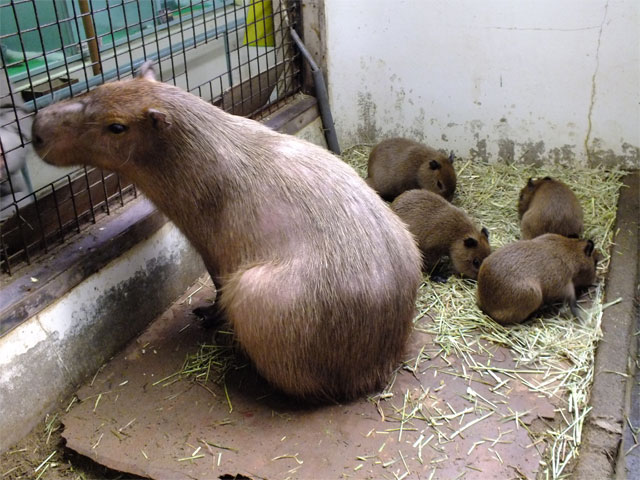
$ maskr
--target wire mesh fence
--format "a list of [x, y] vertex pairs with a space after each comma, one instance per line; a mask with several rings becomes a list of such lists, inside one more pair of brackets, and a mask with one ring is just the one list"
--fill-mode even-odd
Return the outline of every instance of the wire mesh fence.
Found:
[[299, 20], [299, 1], [290, 0], [0, 0], [0, 271], [6, 277], [81, 232], [85, 226], [94, 223], [137, 196], [136, 186], [112, 173], [90, 168], [62, 169], [50, 167], [37, 158], [31, 147], [30, 129], [33, 117], [38, 110], [58, 100], [79, 95], [102, 83], [129, 77], [145, 60], [154, 60], [160, 80], [180, 87], [231, 113], [259, 119], [271, 113], [301, 89], [301, 62], [288, 33]]

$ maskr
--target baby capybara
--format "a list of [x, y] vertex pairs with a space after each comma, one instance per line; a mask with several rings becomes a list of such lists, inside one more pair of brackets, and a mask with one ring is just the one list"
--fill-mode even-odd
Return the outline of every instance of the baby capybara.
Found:
[[368, 172], [367, 183], [384, 199], [390, 201], [405, 191], [413, 189], [425, 189], [440, 195], [448, 200], [452, 200], [456, 187], [456, 176], [453, 166], [453, 152], [449, 157], [429, 147], [415, 141], [404, 138], [392, 138], [380, 142], [371, 150], [368, 161]]
[[529, 179], [525, 187], [521, 189], [518, 205], [518, 213], [521, 220], [521, 239], [530, 239], [548, 233], [554, 233], [575, 238], [579, 237], [583, 229], [583, 211], [577, 198], [568, 186], [561, 182], [550, 177], [545, 177], [537, 180]]
[[38, 113], [33, 126], [33, 142], [42, 159], [54, 165], [88, 164], [118, 172], [131, 179], [177, 225], [201, 255], [218, 290], [217, 313], [233, 327], [235, 339], [263, 377], [287, 394], [313, 400], [347, 400], [383, 387], [391, 372], [400, 363], [412, 323], [416, 293], [421, 277], [419, 252], [410, 234], [392, 211], [349, 166], [322, 148], [292, 136], [277, 133], [255, 121], [229, 114], [178, 88], [156, 81], [152, 68], [145, 63], [138, 78], [105, 84], [82, 96], [57, 103]]
[[519, 323], [526, 319], [544, 304], [562, 301], [568, 301], [572, 312], [579, 319], [576, 301], [576, 288], [587, 287], [595, 281], [597, 260], [599, 256], [592, 241], [566, 237], [556, 234], [546, 234], [530, 240], [521, 240], [500, 248], [485, 259], [480, 269], [478, 277], [477, 296], [478, 305], [484, 312], [501, 324]]
[[449, 255], [456, 272], [473, 279], [477, 279], [478, 271], [483, 261], [491, 252], [486, 228], [478, 229], [469, 216], [461, 209], [452, 205], [440, 196], [427, 190], [414, 189], [403, 193], [394, 200], [391, 205], [392, 210], [406, 223], [410, 231], [414, 236], [423, 255], [423, 263], [425, 271], [431, 271], [443, 255]]

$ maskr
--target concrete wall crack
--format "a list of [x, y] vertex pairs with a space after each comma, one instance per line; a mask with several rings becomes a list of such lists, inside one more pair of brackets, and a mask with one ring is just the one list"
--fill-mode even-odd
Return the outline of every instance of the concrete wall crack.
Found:
[[598, 34], [595, 58], [595, 67], [591, 83], [591, 91], [587, 122], [587, 131], [584, 142], [585, 151], [587, 156], [588, 163], [590, 164], [592, 159], [592, 153], [589, 147], [589, 143], [592, 131], [592, 116], [595, 103], [596, 93], [596, 79], [599, 68], [599, 58], [602, 35], [608, 12], [609, 0], [607, 1], [604, 7], [604, 11]]

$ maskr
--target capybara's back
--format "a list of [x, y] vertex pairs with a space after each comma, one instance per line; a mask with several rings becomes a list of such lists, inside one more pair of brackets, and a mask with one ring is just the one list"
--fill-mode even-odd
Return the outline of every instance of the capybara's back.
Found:
[[554, 233], [569, 237], [579, 237], [583, 229], [583, 212], [577, 197], [566, 184], [550, 177], [545, 177], [537, 180], [529, 179], [526, 185], [521, 189], [518, 205], [518, 211], [521, 222], [521, 239], [530, 239], [548, 233]]
[[370, 153], [368, 161], [368, 173], [367, 182], [383, 199], [391, 201], [405, 191], [413, 189], [425, 189], [433, 192], [449, 200], [453, 197], [456, 187], [456, 176], [453, 166], [453, 154], [449, 157], [427, 146], [412, 140], [404, 138], [390, 138], [382, 141], [375, 146]]
[[566, 237], [556, 234], [545, 234], [530, 240], [521, 240], [502, 247], [487, 257], [481, 265], [478, 277], [477, 298], [479, 307], [496, 321], [503, 324], [520, 323], [546, 303], [568, 301], [574, 315], [578, 316], [576, 304], [576, 289], [591, 285], [596, 279], [596, 266], [599, 256], [592, 241]]
[[440, 196], [427, 190], [415, 189], [404, 192], [391, 203], [391, 208], [407, 225], [410, 231], [415, 237], [423, 256], [424, 267], [426, 271], [431, 271], [444, 255], [449, 255], [455, 269], [458, 273], [476, 280], [481, 263], [491, 252], [489, 243], [488, 232], [485, 228], [479, 229], [467, 214], [461, 209], [451, 204]]
[[81, 97], [53, 105], [38, 114], [34, 126], [34, 143], [45, 160], [56, 165], [86, 163], [117, 171], [131, 178], [184, 233], [198, 250], [220, 291], [216, 300], [234, 331], [237, 342], [265, 378], [286, 393], [303, 398], [347, 400], [383, 387], [393, 369], [399, 364], [411, 329], [417, 288], [421, 277], [419, 251], [403, 224], [351, 168], [325, 150], [295, 137], [279, 134], [254, 121], [230, 115], [177, 88], [154, 81], [148, 71], [143, 78], [106, 84]]

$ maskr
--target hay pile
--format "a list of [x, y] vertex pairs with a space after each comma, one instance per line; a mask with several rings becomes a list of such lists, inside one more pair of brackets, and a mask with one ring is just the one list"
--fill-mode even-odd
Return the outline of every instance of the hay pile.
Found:
[[[517, 240], [520, 232], [516, 206], [520, 190], [530, 177], [550, 176], [565, 182], [576, 194], [584, 210], [585, 238], [591, 238], [604, 256], [598, 267], [598, 284], [588, 291], [589, 300], [579, 302], [584, 321], [574, 320], [567, 306], [545, 308], [528, 322], [506, 328], [498, 324], [481, 312], [475, 302], [475, 282], [451, 276], [446, 283], [424, 282], [420, 288], [417, 305], [419, 313], [415, 321], [415, 328], [432, 335], [445, 356], [455, 355], [463, 359], [469, 370], [495, 375], [495, 370], [473, 359], [481, 339], [509, 348], [523, 373], [534, 368], [546, 372], [545, 381], [539, 384], [528, 383], [517, 371], [508, 372], [508, 376], [516, 377], [531, 389], [559, 399], [565, 405], [559, 412], [562, 420], [557, 428], [547, 430], [546, 439], [551, 446], [545, 454], [544, 477], [561, 478], [566, 466], [576, 455], [584, 420], [588, 411], [589, 390], [593, 380], [595, 347], [602, 334], [601, 325], [602, 314], [607, 305], [603, 305], [604, 280], [609, 264], [618, 193], [623, 172], [615, 169], [593, 168], [570, 169], [556, 165], [537, 166], [474, 163], [470, 161], [457, 161], [458, 188], [453, 203], [466, 211], [481, 225], [489, 228], [492, 250]], [[343, 154], [343, 159], [365, 177], [370, 146], [355, 146]]]

